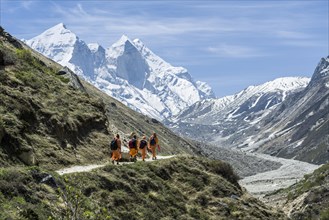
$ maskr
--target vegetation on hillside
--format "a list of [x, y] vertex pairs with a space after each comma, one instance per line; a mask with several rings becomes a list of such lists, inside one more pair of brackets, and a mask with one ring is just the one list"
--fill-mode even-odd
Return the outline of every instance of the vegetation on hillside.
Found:
[[296, 219], [314, 219], [329, 220], [329, 162], [316, 170], [311, 174], [305, 175], [303, 180], [287, 189], [286, 190], [288, 193], [287, 199], [287, 203], [291, 203], [295, 201], [299, 198], [303, 197], [300, 207], [291, 211], [291, 218]]
[[176, 157], [176, 158], [148, 163], [139, 162], [121, 166], [109, 165], [101, 169], [86, 173], [77, 173], [59, 176], [55, 173], [49, 172], [36, 167], [24, 168], [1, 168], [0, 173], [0, 219], [10, 218], [15, 219], [135, 219], [285, 219], [284, 215], [271, 210], [258, 200], [247, 195], [239, 186], [237, 182], [238, 178], [232, 170], [231, 166], [220, 161], [213, 161], [196, 157]]
[[119, 133], [123, 139], [123, 143], [127, 146], [129, 134], [133, 131], [140, 136], [144, 134], [149, 135], [155, 131], [160, 138], [162, 154], [193, 153], [192, 144], [176, 135], [156, 120], [135, 112], [84, 81], [80, 82], [82, 89], [74, 86], [69, 74], [62, 74], [62, 66], [44, 57], [17, 40], [1, 29], [0, 34], [0, 166], [24, 165], [36, 165], [53, 170], [60, 167], [76, 164], [81, 164], [104, 161], [109, 157], [109, 143], [115, 133]]
[[41, 165], [58, 166], [79, 163], [80, 158], [89, 159], [102, 158], [108, 142], [107, 119], [104, 113], [104, 104], [99, 100], [68, 85], [68, 79], [57, 74], [59, 68], [47, 66], [44, 62], [33, 55], [30, 50], [8, 43], [8, 37], [0, 36], [0, 59], [1, 63], [0, 78], [0, 166], [6, 166], [23, 163], [30, 165], [37, 164]]
[[329, 218], [329, 163], [323, 165], [316, 170], [311, 174], [305, 175], [303, 179], [297, 183], [285, 189], [280, 190], [272, 194], [267, 196], [267, 199], [270, 200], [278, 198], [282, 201], [282, 209], [288, 214], [291, 219], [313, 219], [328, 220]]

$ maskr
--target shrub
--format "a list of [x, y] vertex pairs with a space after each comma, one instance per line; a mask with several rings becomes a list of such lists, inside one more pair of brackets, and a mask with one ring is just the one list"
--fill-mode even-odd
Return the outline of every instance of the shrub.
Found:
[[26, 85], [28, 85], [33, 88], [36, 89], [40, 88], [42, 85], [42, 84], [39, 78], [35, 76], [35, 74], [29, 71], [20, 72], [16, 72], [15, 74], [15, 77], [21, 81]]
[[22, 59], [30, 63], [34, 60], [33, 59], [32, 55], [30, 51], [25, 49], [16, 49], [16, 54], [19, 59]]
[[223, 177], [233, 184], [237, 186], [239, 186], [238, 183], [239, 178], [235, 172], [234, 172], [232, 167], [230, 164], [220, 161], [211, 161], [210, 171], [214, 172], [213, 173], [221, 175]]
[[60, 81], [66, 84], [70, 82], [70, 79], [62, 76], [57, 76], [57, 79], [58, 77]]

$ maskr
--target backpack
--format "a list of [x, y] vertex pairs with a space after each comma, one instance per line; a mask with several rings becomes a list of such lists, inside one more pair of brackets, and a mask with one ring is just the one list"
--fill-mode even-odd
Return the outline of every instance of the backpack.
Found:
[[144, 148], [147, 144], [148, 143], [144, 140], [141, 140], [139, 148], [141, 149], [145, 149]]
[[111, 141], [110, 146], [110, 148], [113, 152], [113, 150], [117, 150], [118, 148], [117, 140], [115, 138]]
[[136, 143], [136, 139], [131, 139], [129, 142], [129, 148], [137, 148]]
[[156, 142], [155, 137], [152, 137], [150, 141], [150, 145], [154, 146], [155, 144], [156, 146]]

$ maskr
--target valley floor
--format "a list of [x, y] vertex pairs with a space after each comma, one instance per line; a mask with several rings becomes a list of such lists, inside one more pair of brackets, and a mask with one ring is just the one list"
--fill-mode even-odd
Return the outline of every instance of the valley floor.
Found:
[[[282, 188], [285, 188], [297, 182], [302, 179], [304, 175], [312, 172], [320, 166], [316, 165], [296, 160], [290, 159], [286, 159], [263, 154], [255, 154], [251, 154], [260, 158], [273, 161], [278, 162], [282, 164], [282, 166], [275, 170], [269, 171], [246, 177], [240, 180], [239, 184], [246, 188], [248, 192], [262, 200], [265, 195], [272, 192]], [[270, 201], [263, 201], [267, 203], [270, 203]]]

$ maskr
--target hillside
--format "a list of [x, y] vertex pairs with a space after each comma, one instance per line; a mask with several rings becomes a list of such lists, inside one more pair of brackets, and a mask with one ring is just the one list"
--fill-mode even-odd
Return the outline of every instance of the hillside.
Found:
[[81, 164], [105, 161], [109, 156], [108, 145], [114, 134], [119, 132], [126, 145], [129, 135], [134, 130], [138, 136], [143, 134], [150, 135], [153, 131], [159, 134], [162, 154], [185, 153], [191, 153], [192, 145], [169, 130], [156, 120], [144, 116], [131, 110], [112, 98], [104, 94], [89, 84], [81, 80], [69, 70], [62, 67], [56, 63], [29, 48], [1, 29], [0, 36], [0, 78], [0, 166], [5, 167], [21, 164], [30, 165], [37, 165], [51, 169], [74, 164]]
[[267, 196], [266, 199], [271, 203], [285, 211], [285, 213], [291, 217], [291, 219], [329, 219], [329, 162], [316, 170], [311, 174], [305, 175], [303, 180], [287, 188]]
[[229, 165], [219, 161], [212, 161], [195, 157], [179, 157], [175, 159], [158, 161], [151, 163], [139, 163], [121, 166], [109, 165], [93, 172], [72, 174], [63, 176], [34, 167], [30, 168], [0, 168], [0, 185], [0, 219], [59, 219], [63, 217], [70, 219], [116, 219], [264, 219], [286, 219], [283, 214], [270, 209], [258, 200], [251, 197], [239, 188], [236, 177]]

